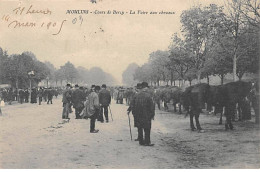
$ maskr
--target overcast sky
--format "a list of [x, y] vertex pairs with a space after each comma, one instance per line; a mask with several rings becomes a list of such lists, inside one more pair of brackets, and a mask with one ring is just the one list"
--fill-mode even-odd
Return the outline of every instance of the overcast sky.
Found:
[[[82, 66], [88, 69], [95, 66], [100, 67], [105, 71], [113, 75], [119, 83], [122, 79], [122, 72], [126, 69], [129, 64], [134, 62], [141, 65], [147, 61], [151, 52], [158, 50], [167, 50], [170, 43], [172, 34], [176, 32], [180, 32], [180, 15], [182, 11], [200, 3], [205, 4], [215, 3], [218, 1], [212, 0], [116, 0], [97, 0], [96, 4], [89, 3], [89, 0], [59, 1], [47, 0], [34, 2], [26, 0], [27, 1], [0, 1], [0, 47], [8, 51], [9, 54], [20, 53], [24, 51], [32, 51], [40, 61], [50, 61], [57, 69], [68, 61], [72, 62], [75, 66]], [[81, 26], [78, 14], [66, 14], [66, 10], [80, 10], [101, 11], [114, 10], [127, 12], [139, 10], [148, 11], [166, 11], [175, 12], [175, 15], [136, 15], [125, 14], [123, 15], [102, 15], [86, 14], [81, 15], [83, 19]], [[36, 27], [30, 28], [12, 28], [13, 24], [8, 28], [8, 24], [16, 20], [22, 22], [36, 22]], [[24, 14], [32, 4], [32, 9], [39, 10], [44, 10], [49, 9], [52, 15], [33, 14]], [[17, 15], [12, 11], [18, 7], [26, 7], [22, 15]], [[47, 29], [45, 25], [49, 22], [57, 22], [56, 26]], [[62, 31], [57, 35], [51, 35], [57, 33], [63, 20], [68, 20], [63, 23]], [[11, 16], [8, 21], [2, 19], [7, 15]], [[72, 20], [77, 17], [77, 22], [73, 25]], [[42, 22], [46, 23], [41, 27]]]

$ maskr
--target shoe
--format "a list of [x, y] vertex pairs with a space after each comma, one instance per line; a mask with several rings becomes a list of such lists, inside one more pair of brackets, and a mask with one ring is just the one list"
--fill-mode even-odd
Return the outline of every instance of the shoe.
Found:
[[106, 120], [106, 124], [107, 123], [110, 121]]
[[144, 146], [153, 146], [155, 145], [150, 143], [148, 144], [144, 144]]
[[100, 131], [98, 130], [92, 130], [94, 131], [90, 131], [90, 133], [98, 133]]
[[139, 145], [145, 146], [143, 145], [145, 145], [143, 141], [139, 141]]
[[99, 121], [102, 123], [104, 123], [104, 121]]
[[133, 140], [135, 141], [139, 141], [138, 137], [137, 139]]

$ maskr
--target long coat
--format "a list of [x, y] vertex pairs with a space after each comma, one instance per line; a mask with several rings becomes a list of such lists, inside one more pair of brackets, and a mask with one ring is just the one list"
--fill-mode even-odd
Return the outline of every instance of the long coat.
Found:
[[72, 95], [72, 99], [73, 107], [76, 108], [82, 108], [84, 106], [83, 101], [87, 100], [86, 99], [84, 96], [84, 95], [83, 91], [82, 91], [78, 89], [77, 89], [73, 91]]
[[70, 103], [71, 101], [71, 97], [72, 95], [71, 90], [64, 90], [63, 95], [63, 96], [62, 100], [63, 104]]
[[88, 97], [87, 110], [88, 116], [91, 116], [95, 114], [95, 113], [98, 114], [97, 112], [98, 112], [100, 107], [98, 94], [95, 92], [91, 92]]
[[111, 96], [109, 91], [105, 89], [102, 89], [99, 93], [99, 103], [103, 106], [108, 106], [111, 102]]
[[136, 121], [136, 125], [137, 127], [146, 128], [151, 128], [151, 121], [154, 117], [155, 113], [155, 107], [151, 96], [148, 91], [144, 90], [136, 94], [132, 102], [133, 106], [132, 112]]

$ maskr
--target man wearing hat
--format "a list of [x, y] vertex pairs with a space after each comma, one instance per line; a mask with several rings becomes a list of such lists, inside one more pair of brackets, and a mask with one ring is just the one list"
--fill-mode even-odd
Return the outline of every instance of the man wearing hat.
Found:
[[100, 106], [99, 101], [98, 93], [100, 89], [100, 87], [98, 86], [92, 85], [91, 88], [91, 92], [88, 97], [89, 104], [88, 106], [88, 110], [87, 108], [88, 113], [90, 116], [90, 133], [96, 133], [100, 130], [96, 130], [95, 127], [95, 122], [99, 114], [99, 110]]
[[70, 104], [71, 102], [71, 93], [72, 95], [70, 88], [71, 88], [69, 83], [68, 85], [67, 83], [65, 91], [63, 93], [63, 99], [62, 97], [63, 106], [62, 119], [69, 119]]
[[[151, 144], [150, 137], [151, 125], [151, 121], [154, 117], [155, 113], [155, 109], [153, 101], [151, 96], [149, 92], [148, 91], [148, 84], [147, 82], [143, 82], [141, 85], [142, 87], [141, 91], [137, 94], [136, 95], [132, 103], [133, 108], [132, 109], [132, 113], [134, 114], [136, 122], [136, 125], [138, 129], [138, 136], [139, 144], [141, 145], [148, 146], [152, 146], [155, 144]], [[145, 135], [143, 139], [143, 131]]]
[[75, 86], [75, 89], [72, 94], [72, 103], [75, 110], [75, 116], [76, 118], [74, 119], [81, 119], [80, 114], [84, 107], [84, 103], [83, 102], [87, 99], [84, 97], [84, 93], [81, 89], [80, 91], [79, 87], [77, 83]]
[[103, 121], [104, 123], [103, 112], [104, 110], [104, 114], [106, 119], [107, 124], [109, 122], [108, 115], [108, 107], [111, 102], [111, 97], [110, 92], [106, 89], [106, 85], [104, 84], [100, 87], [102, 88], [100, 92], [99, 93], [99, 102], [101, 106], [100, 107], [100, 112], [99, 121], [103, 123]]
[[52, 105], [52, 100], [54, 95], [53, 90], [50, 86], [47, 90], [47, 104], [51, 103]]
[[[132, 112], [134, 120], [134, 127], [137, 127], [137, 118], [135, 118], [135, 115], [133, 111], [134, 106], [134, 102], [137, 95], [140, 91], [142, 88], [142, 87], [141, 83], [138, 83], [136, 87], [136, 92], [134, 92], [134, 94], [131, 100], [130, 99], [130, 104], [128, 109], [126, 110], [128, 111], [127, 114], [129, 115], [132, 110]], [[136, 140], [135, 138], [135, 141], [139, 141], [139, 135]]]

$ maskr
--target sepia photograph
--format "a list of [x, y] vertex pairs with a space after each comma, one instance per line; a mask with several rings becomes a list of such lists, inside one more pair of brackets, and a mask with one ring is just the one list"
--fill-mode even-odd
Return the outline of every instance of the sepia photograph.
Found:
[[0, 169], [87, 169], [91, 170], [126, 169], [134, 170], [143, 169], [260, 169], [259, 80], [260, 32], [260, 0], [0, 0]]

